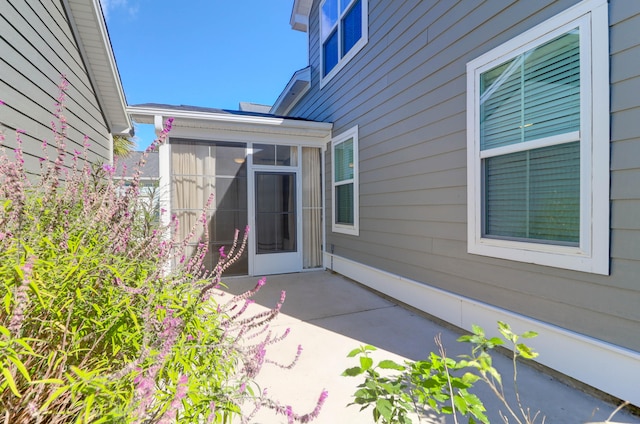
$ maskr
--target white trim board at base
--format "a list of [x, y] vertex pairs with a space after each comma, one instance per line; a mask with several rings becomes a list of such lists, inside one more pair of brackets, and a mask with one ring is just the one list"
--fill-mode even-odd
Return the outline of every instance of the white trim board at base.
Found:
[[640, 353], [629, 350], [576, 333], [521, 315], [501, 309], [412, 280], [325, 252], [324, 257], [325, 265], [331, 264], [331, 270], [343, 275], [373, 289], [470, 332], [472, 324], [482, 326], [490, 337], [498, 335], [496, 321], [503, 321], [511, 325], [514, 330], [519, 333], [530, 330], [538, 332], [539, 336], [526, 342], [540, 354], [536, 360], [541, 364], [620, 399], [629, 401], [635, 406], [640, 406], [640, 391], [637, 386], [640, 379]]

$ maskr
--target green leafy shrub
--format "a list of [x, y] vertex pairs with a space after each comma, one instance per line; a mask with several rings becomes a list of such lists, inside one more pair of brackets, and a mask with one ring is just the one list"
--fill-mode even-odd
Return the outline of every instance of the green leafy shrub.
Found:
[[[244, 252], [248, 229], [241, 238], [238, 233], [227, 254], [222, 248], [214, 271], [202, 266], [208, 248], [207, 231], [194, 256], [185, 257], [186, 240], [176, 240], [178, 222], [173, 218], [168, 228], [162, 228], [139, 200], [139, 182], [146, 156], [142, 157], [130, 183], [114, 178], [114, 167], [106, 164], [93, 169], [86, 157], [89, 146], [85, 137], [84, 150], [66, 158], [65, 148], [67, 126], [63, 105], [66, 87], [63, 80], [55, 116], [53, 147], [44, 142], [41, 177], [36, 180], [25, 174], [19, 130], [16, 134], [18, 145], [11, 160], [4, 151], [0, 156], [0, 273], [2, 303], [0, 311], [0, 416], [7, 423], [108, 423], [229, 422], [235, 416], [242, 418], [241, 405], [248, 400], [255, 409], [265, 406], [287, 415], [290, 421], [310, 421], [317, 416], [327, 394], [323, 391], [313, 412], [300, 416], [257, 390], [253, 380], [266, 361], [266, 349], [289, 334], [273, 335], [267, 326], [277, 316], [285, 295], [272, 310], [252, 316], [246, 312], [252, 297], [266, 281], [260, 280], [254, 290], [229, 298], [220, 291], [223, 272]], [[147, 153], [165, 141], [172, 122], [168, 120], [166, 128]], [[204, 207], [198, 225], [206, 226], [206, 212], [211, 200]], [[49, 149], [54, 149], [55, 157], [48, 157]]]
[[[457, 424], [457, 413], [467, 418], [469, 423], [489, 423], [483, 402], [472, 390], [476, 382], [481, 381], [488, 385], [507, 410], [507, 415], [499, 412], [505, 423], [511, 422], [533, 424], [539, 417], [539, 413], [532, 414], [530, 410], [523, 407], [517, 388], [517, 362], [519, 358], [532, 359], [538, 355], [519, 339], [535, 337], [535, 332], [526, 332], [520, 335], [513, 332], [508, 324], [498, 321], [498, 330], [504, 338], [497, 337], [487, 338], [483, 329], [474, 325], [472, 334], [461, 336], [457, 341], [471, 343], [473, 346], [471, 355], [462, 355], [459, 360], [448, 358], [439, 337], [435, 337], [439, 349], [439, 354], [431, 352], [428, 359], [400, 364], [391, 360], [383, 360], [375, 364], [369, 354], [377, 349], [369, 345], [363, 346], [350, 352], [348, 357], [358, 357], [359, 365], [345, 370], [343, 376], [357, 376], [364, 375], [365, 381], [359, 385], [351, 405], [360, 405], [362, 410], [372, 407], [374, 421], [385, 423], [411, 423], [410, 413], [420, 418], [420, 413], [425, 407], [440, 413], [452, 415]], [[513, 383], [516, 395], [516, 407], [512, 406], [506, 398], [501, 375], [493, 366], [489, 351], [497, 346], [505, 345], [505, 341], [511, 344], [514, 374]]]

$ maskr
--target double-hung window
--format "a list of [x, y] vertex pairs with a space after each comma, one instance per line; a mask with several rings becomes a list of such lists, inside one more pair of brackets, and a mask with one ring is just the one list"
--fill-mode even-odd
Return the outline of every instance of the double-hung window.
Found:
[[468, 182], [468, 249], [470, 253], [608, 275], [609, 267], [609, 135], [608, 16], [606, 0], [586, 0], [474, 60], [467, 64]]
[[358, 127], [356, 126], [332, 139], [332, 184], [333, 194], [332, 198], [333, 212], [332, 231], [346, 234], [359, 235], [359, 213], [358, 164]]
[[323, 85], [330, 79], [367, 43], [368, 33], [367, 29], [368, 21], [368, 0], [324, 0], [320, 6], [320, 36], [322, 48], [321, 53], [321, 85]]

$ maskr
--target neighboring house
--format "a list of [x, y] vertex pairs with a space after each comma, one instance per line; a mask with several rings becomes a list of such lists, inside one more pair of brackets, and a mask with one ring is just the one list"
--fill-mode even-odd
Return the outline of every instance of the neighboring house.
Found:
[[160, 190], [159, 181], [159, 155], [157, 151], [147, 152], [141, 167], [139, 167], [141, 159], [145, 153], [140, 151], [134, 151], [124, 157], [116, 157], [114, 161], [115, 165], [114, 176], [114, 180], [124, 180], [125, 186], [129, 186], [139, 168], [141, 172], [138, 182], [139, 192], [139, 197], [146, 212], [159, 219]]
[[40, 1], [0, 0], [0, 99], [6, 104], [0, 108], [0, 125], [4, 130], [6, 138], [5, 147], [14, 148], [16, 141], [13, 135], [16, 129], [26, 130], [22, 137], [26, 169], [34, 173], [39, 172], [40, 166], [38, 158], [42, 156], [41, 142], [46, 139], [51, 147], [54, 141], [51, 126], [59, 92], [58, 87], [63, 75], [68, 82], [64, 112], [68, 122], [66, 148], [70, 158], [75, 150], [81, 151], [87, 135], [89, 159], [94, 162], [111, 162], [113, 155], [112, 134], [130, 134], [132, 124], [126, 112], [126, 102], [100, 5], [99, 0], [46, 0]]
[[160, 149], [160, 179], [171, 188], [163, 202], [187, 224], [193, 222], [210, 192], [216, 195], [209, 232], [213, 247], [230, 242], [232, 227], [252, 226], [248, 259], [233, 271], [255, 275], [326, 267], [462, 328], [477, 324], [491, 331], [501, 319], [519, 331], [536, 330], [541, 335], [531, 343], [540, 353], [539, 362], [606, 392], [640, 405], [640, 278], [640, 122], [640, 2], [622, 0], [466, 1], [294, 0], [291, 27], [308, 33], [309, 67], [296, 72], [268, 114], [246, 111], [237, 112], [184, 106], [140, 105], [129, 109], [137, 121], [154, 123], [159, 131], [165, 118], [176, 118], [168, 144]]

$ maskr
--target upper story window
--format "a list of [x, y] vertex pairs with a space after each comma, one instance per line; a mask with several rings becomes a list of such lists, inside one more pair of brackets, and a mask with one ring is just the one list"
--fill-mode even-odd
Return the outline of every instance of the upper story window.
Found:
[[470, 253], [596, 273], [607, 274], [609, 265], [609, 139], [608, 15], [606, 0], [586, 0], [472, 61], [467, 64], [468, 164], [468, 249]]
[[368, 0], [324, 0], [320, 7], [320, 37], [322, 46], [321, 57], [321, 86], [327, 82], [367, 43], [368, 35]]

